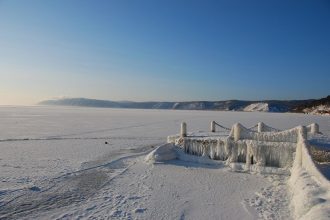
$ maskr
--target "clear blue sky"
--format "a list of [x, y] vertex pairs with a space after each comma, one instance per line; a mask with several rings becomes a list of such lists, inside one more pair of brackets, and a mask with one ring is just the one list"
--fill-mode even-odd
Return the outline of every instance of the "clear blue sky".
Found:
[[0, 1], [0, 104], [33, 104], [41, 100], [60, 96], [96, 98], [100, 99], [145, 101], [150, 100], [171, 101], [243, 99], [253, 100], [264, 99], [299, 99], [323, 97], [330, 94], [330, 1], [326, 0], [295, 1], [285, 0], [236, 1], [232, 0], [197, 1], [191, 0], [109, 0], [105, 1], [59, 0], [54, 1], [14, 0]]

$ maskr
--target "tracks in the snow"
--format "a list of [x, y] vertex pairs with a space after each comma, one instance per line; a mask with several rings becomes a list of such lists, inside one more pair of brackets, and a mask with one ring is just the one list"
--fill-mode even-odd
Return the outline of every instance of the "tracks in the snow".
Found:
[[110, 137], [56, 137], [38, 138], [19, 138], [13, 139], [15, 138], [5, 139], [1, 139], [0, 142], [6, 142], [25, 141], [49, 141], [68, 140], [141, 140], [139, 139], [149, 140], [160, 139], [156, 137], [132, 137], [126, 136], [118, 137], [114, 137], [108, 136]]
[[39, 184], [40, 191], [25, 189], [19, 192], [18, 195], [8, 201], [4, 201], [0, 206], [0, 219], [12, 219], [33, 217], [34, 214], [45, 212], [63, 207], [77, 204], [85, 201], [89, 198], [93, 196], [117, 177], [123, 174], [132, 166], [137, 162], [133, 159], [149, 152], [153, 149], [151, 145], [140, 149], [122, 150], [113, 158], [109, 159], [108, 162], [89, 167], [73, 172], [62, 175], [42, 183]]

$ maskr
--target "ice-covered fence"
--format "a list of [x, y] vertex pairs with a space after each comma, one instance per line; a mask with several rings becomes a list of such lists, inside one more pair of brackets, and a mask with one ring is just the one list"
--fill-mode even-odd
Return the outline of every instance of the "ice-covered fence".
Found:
[[260, 142], [253, 140], [243, 140], [235, 141], [230, 138], [183, 138], [176, 143], [181, 146], [186, 153], [198, 156], [206, 156], [212, 159], [217, 160], [226, 161], [230, 163], [235, 162], [245, 163], [249, 166], [255, 164], [261, 166], [282, 167], [289, 167], [293, 161], [293, 154], [296, 148], [296, 144], [287, 142]]
[[299, 134], [295, 158], [291, 171], [291, 175], [289, 180], [289, 184], [291, 187], [292, 195], [292, 199], [291, 204], [294, 208], [294, 212], [293, 212], [295, 219], [329, 219], [330, 211], [330, 195], [329, 193], [330, 183], [320, 171], [314, 162], [311, 156], [310, 151], [310, 147], [307, 139], [303, 135], [303, 133]]
[[260, 142], [251, 140], [249, 141], [243, 141], [247, 144], [246, 163], [248, 165], [255, 164], [260, 166], [264, 166], [277, 167], [286, 168], [291, 166], [293, 162], [293, 155], [296, 149], [295, 143], [285, 142]]
[[[257, 125], [258, 130], [256, 131], [261, 132], [279, 132], [282, 130], [274, 128], [267, 125], [262, 122], [259, 122]], [[321, 133], [320, 132], [319, 129], [319, 125], [317, 123], [313, 123], [311, 124], [306, 126], [307, 130], [308, 133], [317, 134]], [[253, 130], [250, 128], [248, 128], [248, 130]]]
[[257, 124], [258, 128], [258, 132], [277, 132], [281, 131], [281, 130], [271, 127], [263, 123], [264, 122], [260, 122]]
[[[215, 126], [216, 125], [226, 128], [213, 121], [211, 123], [211, 133], [207, 133], [211, 136], [197, 136], [191, 135], [187, 136], [186, 123], [181, 123], [181, 130], [179, 135], [169, 136], [167, 141], [176, 145], [181, 146], [186, 153], [199, 156], [206, 156], [212, 159], [226, 161], [230, 163], [237, 162], [246, 163], [247, 166], [254, 164], [261, 166], [268, 166], [285, 168], [291, 166], [293, 162], [293, 155], [297, 148], [298, 143], [301, 138], [306, 139], [307, 137], [307, 127], [299, 126], [285, 131], [269, 132], [264, 130], [276, 130], [261, 122], [251, 128], [257, 128], [257, 131], [245, 127], [238, 123], [233, 125], [231, 130], [228, 136], [214, 136]], [[312, 131], [318, 131], [318, 127], [313, 124], [309, 127], [314, 127]]]
[[228, 149], [226, 149], [227, 145], [224, 140], [220, 139], [209, 139], [197, 138], [199, 139], [193, 138], [186, 138], [182, 140], [181, 145], [183, 149], [186, 153], [198, 156], [207, 156], [211, 158], [211, 159], [220, 160], [227, 160], [228, 158]]
[[[251, 127], [247, 128], [248, 130], [258, 132], [277, 132], [281, 130], [274, 128], [273, 128], [267, 125], [262, 122], [259, 122], [259, 123]], [[220, 127], [223, 130], [227, 131], [231, 131], [231, 128], [228, 128], [214, 121], [212, 121], [211, 124], [211, 132], [215, 132], [216, 130], [216, 126]]]
[[241, 139], [245, 139], [252, 140], [270, 142], [286, 142], [297, 143], [298, 137], [298, 133], [297, 128], [293, 128], [289, 130], [282, 131], [276, 132], [256, 132], [248, 129], [238, 123], [236, 123], [232, 128], [230, 135], [230, 136], [234, 138], [235, 142]]
[[295, 159], [294, 161], [295, 165], [300, 167], [306, 170], [310, 175], [314, 177], [323, 185], [329, 188], [330, 188], [330, 183], [319, 170], [313, 160], [311, 154], [309, 150], [310, 149], [309, 144], [306, 138], [302, 135], [300, 135], [299, 138], [297, 145]]
[[216, 130], [216, 126], [217, 126], [223, 130], [226, 131], [230, 131], [231, 129], [224, 126], [214, 121], [212, 121], [211, 124], [211, 130], [210, 128], [211, 132], [215, 132]]
[[[281, 130], [276, 128], [274, 128], [262, 122], [260, 122], [255, 125], [246, 129], [251, 132], [259, 132], [257, 133], [266, 132], [281, 132]], [[320, 132], [319, 130], [319, 126], [317, 123], [313, 123], [311, 124], [306, 126], [307, 130], [308, 133], [317, 134], [321, 133]], [[226, 127], [214, 121], [211, 122], [210, 130], [211, 132], [215, 132], [216, 130], [216, 126], [217, 126], [223, 130], [228, 131], [232, 131], [232, 129]], [[241, 127], [245, 128], [244, 126]]]

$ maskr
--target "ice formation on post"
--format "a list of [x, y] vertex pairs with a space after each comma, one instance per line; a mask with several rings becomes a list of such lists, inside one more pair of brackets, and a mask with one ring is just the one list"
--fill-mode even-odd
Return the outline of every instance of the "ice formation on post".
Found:
[[215, 121], [212, 121], [211, 124], [211, 132], [215, 132], [216, 130], [215, 125], [216, 127], [216, 125]]
[[187, 126], [185, 122], [182, 122], [181, 125], [180, 136], [182, 137], [186, 137], [187, 135]]
[[306, 127], [309, 133], [310, 132], [312, 134], [319, 134], [320, 133], [319, 129], [319, 125], [317, 123], [313, 123], [307, 126]]

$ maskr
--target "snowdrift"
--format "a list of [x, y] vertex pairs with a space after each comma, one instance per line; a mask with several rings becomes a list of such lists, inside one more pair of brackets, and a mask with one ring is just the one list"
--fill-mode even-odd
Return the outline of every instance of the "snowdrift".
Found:
[[149, 163], [162, 162], [175, 159], [177, 158], [175, 147], [172, 143], [168, 143], [157, 147], [156, 149], [151, 152], [145, 157], [145, 161]]

